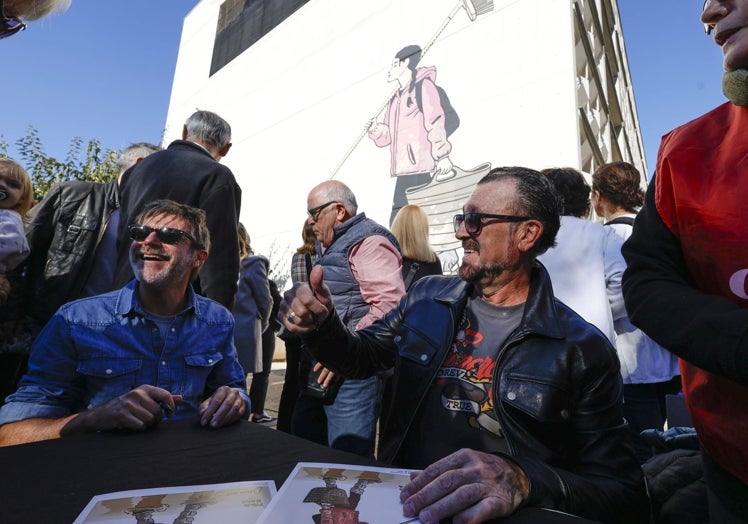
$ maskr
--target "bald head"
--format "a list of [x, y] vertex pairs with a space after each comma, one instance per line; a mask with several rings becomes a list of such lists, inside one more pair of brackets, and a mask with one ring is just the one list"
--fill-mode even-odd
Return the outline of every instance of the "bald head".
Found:
[[310, 192], [308, 198], [308, 202], [313, 200], [323, 202], [334, 201], [340, 203], [351, 216], [357, 215], [357, 204], [356, 197], [348, 186], [341, 182], [336, 180], [329, 180], [316, 185]]
[[311, 225], [317, 239], [323, 246], [328, 247], [334, 239], [334, 228], [356, 215], [357, 211], [357, 204], [355, 196], [348, 186], [339, 181], [329, 180], [314, 187], [310, 192], [307, 199], [307, 208], [310, 216], [307, 222]]

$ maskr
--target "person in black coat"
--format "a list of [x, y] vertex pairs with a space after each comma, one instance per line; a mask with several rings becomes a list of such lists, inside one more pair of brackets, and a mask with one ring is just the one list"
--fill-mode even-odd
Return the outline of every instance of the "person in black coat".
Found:
[[231, 129], [228, 123], [215, 113], [199, 110], [189, 117], [183, 128], [182, 139], [172, 142], [167, 149], [147, 157], [126, 172], [121, 183], [118, 266], [116, 277], [117, 286], [123, 286], [133, 278], [127, 255], [127, 227], [133, 218], [147, 203], [157, 199], [168, 199], [203, 209], [207, 215], [207, 223], [214, 247], [195, 285], [197, 292], [232, 309], [237, 287], [236, 276], [239, 272], [238, 225], [241, 201], [241, 190], [229, 168], [218, 163], [231, 148]]

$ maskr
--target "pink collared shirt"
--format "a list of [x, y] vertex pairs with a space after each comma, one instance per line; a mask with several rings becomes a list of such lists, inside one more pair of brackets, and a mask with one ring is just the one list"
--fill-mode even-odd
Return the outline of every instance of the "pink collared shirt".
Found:
[[402, 274], [402, 258], [399, 252], [391, 242], [381, 235], [374, 235], [365, 239], [351, 249], [349, 256], [349, 263], [353, 274], [359, 284], [362, 297], [370, 306], [370, 310], [356, 325], [356, 330], [362, 329], [369, 325], [396, 306], [405, 292]]

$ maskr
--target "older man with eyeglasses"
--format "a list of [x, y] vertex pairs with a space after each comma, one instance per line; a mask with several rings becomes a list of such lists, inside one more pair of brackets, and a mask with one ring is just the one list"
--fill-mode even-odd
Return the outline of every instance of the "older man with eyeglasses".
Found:
[[481, 180], [453, 224], [464, 251], [459, 277], [431, 276], [417, 281], [394, 309], [368, 327], [352, 333], [340, 320], [327, 284], [326, 268], [313, 268], [309, 286], [297, 286], [288, 293], [279, 311], [287, 329], [301, 335], [304, 344], [325, 366], [347, 377], [363, 378], [394, 365], [393, 392], [386, 423], [381, 429], [377, 459], [403, 467], [422, 469], [400, 493], [405, 515], [430, 524], [453, 516], [458, 522], [479, 522], [509, 515], [522, 506], [536, 506], [563, 511], [603, 522], [648, 523], [649, 508], [644, 479], [628, 436], [621, 406], [622, 385], [616, 352], [606, 337], [554, 297], [549, 276], [535, 258], [552, 245], [559, 227], [558, 199], [547, 178], [539, 172], [523, 168], [495, 168]]
[[[331, 180], [319, 184], [310, 191], [307, 198], [308, 221], [317, 239], [318, 264], [325, 268], [325, 280], [335, 299], [340, 319], [352, 330], [364, 328], [394, 307], [405, 291], [402, 275], [402, 260], [397, 240], [387, 229], [359, 212], [355, 196], [348, 186], [339, 181]], [[331, 447], [365, 456], [374, 456], [377, 421], [380, 413], [385, 377], [380, 375], [361, 379], [345, 378], [333, 400], [302, 393], [297, 400], [291, 422], [291, 433]], [[320, 383], [329, 388], [341, 379], [317, 363]], [[301, 354], [300, 376], [308, 377], [313, 364], [306, 354]]]
[[204, 427], [217, 428], [233, 423], [250, 411], [244, 372], [239, 364], [233, 341], [233, 316], [222, 305], [194, 293], [191, 284], [208, 256], [210, 240], [204, 211], [168, 200], [157, 200], [145, 207], [128, 229], [131, 240], [130, 261], [136, 278], [120, 290], [68, 303], [60, 308], [40, 333], [32, 347], [27, 374], [22, 378], [18, 389], [0, 410], [0, 446], [60, 437], [78, 433], [122, 429], [141, 431], [158, 424], [163, 418], [180, 419], [195, 417]]

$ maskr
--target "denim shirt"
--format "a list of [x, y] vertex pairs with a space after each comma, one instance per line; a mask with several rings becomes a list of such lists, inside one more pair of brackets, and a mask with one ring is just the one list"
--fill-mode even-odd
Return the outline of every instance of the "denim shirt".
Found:
[[183, 396], [172, 418], [176, 420], [197, 416], [199, 404], [221, 386], [226, 385], [238, 390], [249, 409], [244, 370], [239, 365], [233, 339], [233, 318], [230, 312], [218, 303], [195, 294], [190, 286], [187, 291], [187, 307], [174, 318], [164, 341], [157, 326], [144, 310], [135, 292], [137, 281], [133, 280], [125, 287], [117, 291], [75, 301], [62, 306], [47, 324], [37, 338], [32, 349], [27, 373], [20, 382], [18, 391], [8, 397], [7, 402], [0, 410], [0, 425], [30, 418], [60, 418], [98, 406], [142, 384], [149, 384]]

